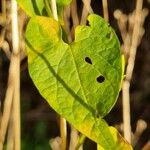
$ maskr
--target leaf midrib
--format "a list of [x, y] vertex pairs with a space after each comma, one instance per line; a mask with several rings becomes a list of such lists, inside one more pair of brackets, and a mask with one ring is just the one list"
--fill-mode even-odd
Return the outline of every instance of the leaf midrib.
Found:
[[80, 79], [79, 73], [75, 59], [75, 57], [74, 57], [72, 48], [69, 44], [69, 47], [73, 60], [77, 74], [78, 78], [81, 88], [82, 92], [83, 92], [83, 96], [86, 103], [89, 104], [87, 102], [87, 98], [85, 94], [85, 92], [83, 86], [81, 82], [81, 77]]

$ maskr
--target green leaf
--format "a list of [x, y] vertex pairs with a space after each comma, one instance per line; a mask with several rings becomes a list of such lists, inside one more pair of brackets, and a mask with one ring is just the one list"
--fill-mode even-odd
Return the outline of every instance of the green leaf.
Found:
[[[124, 139], [114, 127], [109, 127], [109, 129], [112, 135], [114, 140], [117, 145], [117, 150], [133, 150], [132, 146]], [[98, 150], [106, 150], [100, 145], [98, 145]]]
[[64, 117], [76, 128], [85, 135], [101, 145], [105, 150], [117, 149], [117, 144], [106, 122], [102, 119], [111, 109], [115, 103], [119, 92], [122, 80], [122, 60], [119, 42], [116, 35], [111, 27], [100, 17], [94, 14], [87, 17], [91, 26], [80, 26], [76, 28], [75, 35], [75, 41], [69, 44], [65, 43], [62, 39], [62, 30], [60, 24], [56, 21], [50, 18], [44, 17], [35, 17], [31, 19], [28, 25], [26, 33], [26, 42], [28, 54], [28, 58], [29, 72], [32, 79], [41, 94], [54, 109], [57, 112]]
[[70, 4], [72, 0], [57, 0], [57, 3], [60, 5], [64, 6]]
[[[48, 10], [48, 13], [47, 10], [48, 8], [49, 10], [50, 8], [50, 6], [49, 7], [47, 3], [47, 9], [46, 10], [45, 4], [44, 1], [47, 2], [49, 1], [49, 5], [50, 4], [50, 0], [17, 0], [18, 3], [23, 10], [31, 17], [36, 15], [41, 16], [51, 16], [52, 18], [52, 13]], [[57, 0], [58, 12], [59, 17], [62, 18], [62, 13], [64, 6], [68, 5], [72, 0]]]
[[38, 15], [41, 16], [47, 16], [46, 9], [45, 10], [44, 0], [17, 0], [18, 3], [21, 8], [30, 16]]

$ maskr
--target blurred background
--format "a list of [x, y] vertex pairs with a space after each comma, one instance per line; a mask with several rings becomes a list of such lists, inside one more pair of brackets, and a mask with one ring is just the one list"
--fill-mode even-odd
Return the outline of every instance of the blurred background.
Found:
[[[21, 115], [21, 150], [49, 150], [52, 139], [60, 136], [59, 121], [59, 117], [48, 104], [41, 96], [34, 85], [28, 73], [27, 65], [27, 61], [25, 49], [23, 36], [28, 19], [25, 13], [19, 8], [18, 8], [20, 32], [21, 48]], [[133, 135], [136, 140], [134, 142], [134, 150], [139, 150], [143, 149], [145, 145], [149, 145], [146, 150], [150, 150], [150, 144], [147, 143], [150, 142], [150, 13], [147, 13], [143, 26], [145, 31], [140, 41], [137, 51], [135, 62], [135, 66], [132, 77], [130, 90], [131, 118], [131, 126]], [[11, 27], [10, 13], [10, 9], [11, 5], [10, 0], [6, 0], [6, 20], [4, 20], [2, 6], [3, 0], [1, 0], [0, 3], [0, 102], [1, 114], [2, 116], [3, 105], [7, 87], [8, 74], [9, 65], [10, 61], [10, 53], [12, 50]], [[114, 12], [119, 9], [122, 14], [128, 15], [134, 11], [136, 6], [136, 0], [126, 0], [122, 1], [118, 0], [109, 0], [108, 2], [109, 22], [116, 32], [122, 45], [124, 41], [120, 31], [117, 19], [117, 14], [115, 18]], [[123, 120], [122, 113], [123, 109], [122, 104], [122, 94], [120, 91], [120, 95], [117, 102], [115, 106], [111, 111], [105, 118], [109, 125], [115, 126], [122, 134], [122, 126]], [[103, 6], [101, 0], [91, 0], [91, 7], [96, 14], [103, 16]], [[96, 144], [88, 139], [86, 139], [83, 146], [83, 149], [88, 150], [96, 150]], [[77, 9], [77, 13], [79, 20], [81, 19], [83, 4], [81, 0], [76, 0]], [[149, 1], [145, 0], [143, 2], [143, 8], [148, 8], [145, 10], [150, 11], [150, 5]], [[70, 138], [70, 126], [68, 123], [68, 142]], [[73, 21], [70, 17], [70, 26], [73, 26]], [[126, 59], [128, 59], [128, 54], [126, 54]], [[138, 130], [140, 130], [138, 136], [137, 134]], [[74, 1], [72, 5], [76, 4]]]

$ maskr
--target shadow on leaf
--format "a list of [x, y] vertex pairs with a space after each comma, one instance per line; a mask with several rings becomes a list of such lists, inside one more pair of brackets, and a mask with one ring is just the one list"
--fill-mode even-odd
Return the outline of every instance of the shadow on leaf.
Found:
[[31, 44], [26, 38], [25, 41], [28, 47], [42, 59], [47, 66], [51, 74], [52, 73], [53, 75], [61, 84], [67, 91], [68, 93], [72, 95], [75, 99], [76, 100], [84, 107], [90, 112], [91, 112], [91, 113], [95, 118], [96, 111], [90, 106], [84, 102], [84, 100], [77, 95], [65, 82], [55, 71], [49, 62], [44, 55], [40, 53], [35, 49], [34, 48]]

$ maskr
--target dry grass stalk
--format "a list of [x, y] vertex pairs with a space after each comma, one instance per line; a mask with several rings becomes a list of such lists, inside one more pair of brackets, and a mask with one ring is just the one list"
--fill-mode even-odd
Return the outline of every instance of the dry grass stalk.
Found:
[[12, 111], [13, 113], [13, 122], [14, 132], [13, 130], [14, 136], [14, 144], [15, 150], [20, 150], [21, 146], [20, 143], [21, 138], [20, 133], [20, 55], [19, 42], [19, 38], [18, 19], [17, 8], [17, 4], [16, 0], [12, 0], [11, 3], [11, 9], [12, 27], [12, 49], [13, 47], [12, 53], [12, 57], [14, 57], [14, 62], [15, 62], [14, 66], [15, 70], [14, 83], [13, 103]]
[[61, 150], [61, 138], [60, 137], [56, 137], [52, 139], [49, 141], [50, 147], [51, 145], [52, 150]]
[[124, 43], [125, 43], [125, 41], [127, 34], [127, 18], [128, 20], [127, 15], [123, 14], [121, 10], [115, 10], [114, 15], [114, 16], [117, 20], [120, 32]]
[[83, 5], [84, 3], [81, 17], [80, 23], [81, 25], [85, 25], [87, 21], [87, 18], [88, 14], [94, 13], [93, 12], [93, 11], [91, 7], [91, 0], [86, 1], [84, 0], [83, 1]]
[[[125, 80], [123, 84], [123, 113], [124, 131], [124, 136], [131, 144], [131, 135], [130, 116], [130, 93], [129, 95], [130, 84], [133, 72], [136, 54], [136, 51], [139, 44], [144, 33], [143, 23], [148, 13], [148, 10], [146, 9], [142, 9], [143, 1], [144, 0], [137, 0], [136, 3], [136, 7], [135, 11], [127, 16], [120, 11], [121, 10], [116, 10], [114, 13], [114, 15], [118, 22], [118, 24], [121, 34], [123, 41], [123, 49], [127, 63], [126, 76]], [[128, 21], [128, 25], [127, 23]]]
[[51, 0], [51, 5], [52, 11], [54, 18], [54, 19], [58, 20], [57, 8], [56, 4], [56, 0]]
[[7, 89], [5, 98], [4, 103], [3, 114], [0, 127], [0, 150], [4, 149], [3, 148], [3, 144], [4, 142], [7, 129], [10, 116], [11, 107], [12, 103], [13, 94], [14, 90], [14, 71], [15, 73], [14, 66], [14, 60], [13, 62], [14, 58], [12, 57], [11, 56], [10, 64], [9, 73]]
[[61, 150], [66, 150], [67, 144], [67, 123], [65, 119], [66, 118], [62, 118], [61, 116], [60, 121], [60, 128], [61, 142]]
[[14, 150], [14, 135], [13, 130], [14, 132], [13, 127], [13, 118], [11, 117], [13, 117], [11, 114], [9, 121], [8, 131], [7, 142], [7, 150]]
[[79, 139], [78, 132], [75, 128], [71, 126], [70, 140], [69, 149], [70, 150], [76, 150], [76, 147]]
[[108, 8], [108, 4], [107, 0], [102, 0], [103, 10], [104, 19], [108, 22], [109, 22], [109, 17]]
[[129, 143], [131, 143], [131, 133], [130, 116], [130, 96], [129, 92], [131, 79], [132, 77], [133, 71], [135, 60], [136, 52], [138, 45], [139, 38], [141, 26], [141, 18], [140, 14], [142, 9], [143, 4], [143, 0], [137, 0], [135, 13], [134, 22], [133, 32], [131, 40], [131, 46], [129, 52], [129, 56], [127, 68], [126, 73], [126, 77], [123, 84], [123, 113], [124, 131], [124, 136]]
[[2, 48], [2, 49], [8, 58], [9, 60], [10, 58], [10, 54], [11, 54], [9, 49], [9, 45], [7, 41], [5, 41], [5, 37], [6, 27], [7, 22], [6, 17], [6, 0], [2, 0], [4, 1], [1, 1], [2, 10], [2, 14], [0, 14], [0, 25], [3, 27], [1, 31], [0, 38], [0, 48]]
[[66, 6], [68, 7], [65, 7], [64, 12], [64, 26], [68, 39], [69, 43], [70, 42], [72, 41], [70, 27], [70, 23], [71, 11], [70, 6]]
[[[18, 150], [20, 149], [20, 64], [19, 45], [18, 29], [17, 10], [17, 5], [15, 0], [12, 0], [11, 5], [11, 9], [12, 27], [12, 44], [13, 50], [12, 48], [12, 53], [9, 52], [8, 54], [10, 55], [10, 63], [8, 81], [8, 85], [4, 102], [3, 114], [0, 126], [0, 150], [4, 149], [3, 148], [3, 144], [4, 142], [10, 116], [10, 112], [13, 111], [12, 115], [14, 119], [12, 120], [13, 124], [13, 131], [14, 135], [10, 137], [14, 137], [15, 145], [15, 149]], [[15, 110], [12, 110], [12, 102], [14, 107], [13, 109]], [[6, 55], [8, 51], [8, 49], [7, 48]], [[4, 45], [4, 42], [3, 43]]]
[[71, 15], [73, 23], [73, 31], [78, 24], [79, 26], [79, 20], [77, 12], [77, 4], [76, 0], [73, 0], [70, 7], [71, 9]]
[[133, 136], [133, 141], [132, 142], [134, 146], [135, 146], [143, 132], [147, 127], [147, 124], [144, 120], [140, 119], [137, 121], [137, 124], [135, 132]]
[[92, 8], [91, 5], [91, 0], [82, 0], [83, 3], [86, 9], [90, 14], [93, 13], [94, 13]]

